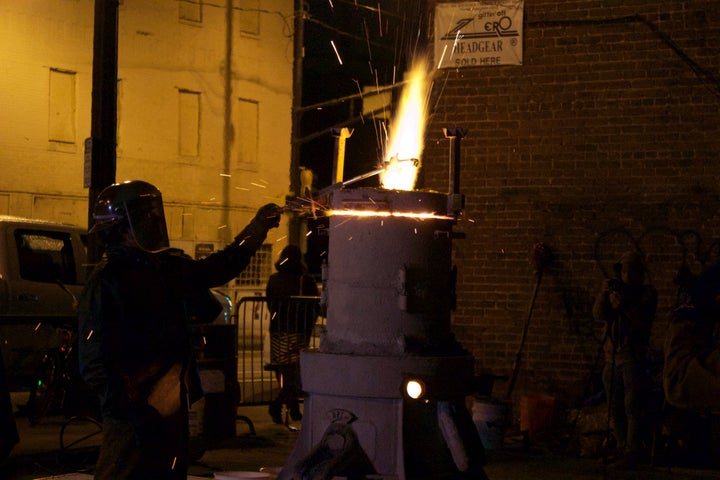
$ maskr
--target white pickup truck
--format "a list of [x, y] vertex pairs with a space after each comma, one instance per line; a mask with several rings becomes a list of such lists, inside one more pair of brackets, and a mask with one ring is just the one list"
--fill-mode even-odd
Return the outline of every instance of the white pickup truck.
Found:
[[80, 293], [87, 276], [86, 234], [83, 228], [70, 225], [0, 215], [0, 346], [5, 364], [8, 383], [11, 390], [23, 390], [29, 387], [46, 350], [60, 343], [56, 327], [76, 325], [75, 299]]
[[[29, 391], [36, 379], [37, 371], [48, 349], [61, 346], [63, 338], [58, 333], [58, 327], [76, 328], [76, 300], [79, 296], [90, 272], [87, 258], [86, 229], [77, 226], [16, 217], [0, 216], [0, 345], [10, 391]], [[215, 289], [211, 291], [223, 308], [213, 323], [231, 323], [232, 305], [229, 297]]]

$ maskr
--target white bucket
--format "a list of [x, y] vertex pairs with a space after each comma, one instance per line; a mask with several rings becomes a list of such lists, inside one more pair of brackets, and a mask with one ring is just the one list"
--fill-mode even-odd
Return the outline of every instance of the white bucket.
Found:
[[502, 448], [504, 436], [507, 426], [508, 412], [508, 405], [504, 403], [495, 402], [491, 400], [474, 400], [472, 407], [472, 417], [483, 445], [488, 450]]

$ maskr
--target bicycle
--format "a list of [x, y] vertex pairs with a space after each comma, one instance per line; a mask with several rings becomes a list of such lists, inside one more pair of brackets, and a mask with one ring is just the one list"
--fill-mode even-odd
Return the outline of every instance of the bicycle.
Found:
[[71, 326], [61, 326], [56, 328], [61, 340], [59, 345], [46, 351], [42, 361], [37, 370], [26, 407], [29, 420], [32, 425], [40, 423], [47, 417], [63, 414], [67, 417], [83, 416], [98, 419], [99, 415], [99, 403], [95, 395], [80, 377], [77, 353], [77, 335]]

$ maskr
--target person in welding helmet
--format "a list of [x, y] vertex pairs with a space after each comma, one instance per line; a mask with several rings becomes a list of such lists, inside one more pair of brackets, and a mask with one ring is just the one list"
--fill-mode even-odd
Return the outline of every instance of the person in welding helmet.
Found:
[[192, 362], [190, 326], [197, 310], [194, 299], [211, 287], [223, 285], [241, 273], [265, 239], [268, 231], [279, 225], [280, 208], [273, 204], [265, 205], [227, 247], [201, 260], [194, 260], [174, 249], [170, 249], [161, 193], [155, 186], [147, 182], [135, 180], [108, 186], [99, 195], [92, 212], [94, 224], [89, 233], [97, 236], [106, 249], [103, 258], [95, 268], [82, 293], [79, 304], [79, 364], [82, 377], [99, 395], [103, 424], [103, 436], [94, 478], [186, 479], [189, 443], [188, 406], [193, 400], [188, 397], [189, 366]]
[[283, 424], [282, 409], [285, 404], [291, 418], [296, 421], [301, 420], [302, 416], [299, 406], [301, 391], [299, 355], [300, 351], [308, 346], [319, 311], [318, 287], [313, 279], [309, 274], [303, 262], [300, 248], [294, 245], [288, 245], [282, 251], [275, 265], [276, 271], [269, 277], [266, 289], [267, 302], [271, 317], [269, 328], [271, 364], [274, 366], [281, 389], [277, 397], [269, 406], [269, 414], [275, 423]]
[[643, 257], [640, 253], [632, 251], [623, 255], [615, 265], [616, 278], [604, 280], [593, 307], [593, 313], [596, 320], [604, 324], [605, 332], [603, 348], [605, 360], [602, 376], [616, 451], [614, 466], [622, 468], [634, 468], [642, 459], [646, 448], [645, 441], [649, 434], [644, 413], [650, 390], [651, 382], [648, 371], [648, 353], [651, 331], [657, 308], [657, 290], [651, 285], [645, 284], [645, 265]]

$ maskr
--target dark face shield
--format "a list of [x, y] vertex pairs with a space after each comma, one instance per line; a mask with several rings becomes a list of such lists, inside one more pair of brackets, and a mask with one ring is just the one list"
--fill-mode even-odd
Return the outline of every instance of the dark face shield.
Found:
[[143, 250], [152, 253], [160, 252], [169, 248], [169, 242], [167, 229], [161, 196], [146, 196], [128, 203], [127, 208], [130, 231], [138, 245]]

